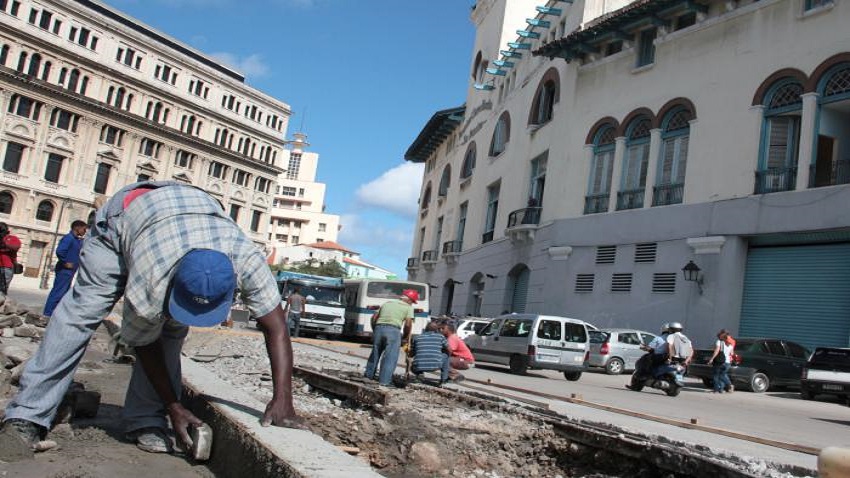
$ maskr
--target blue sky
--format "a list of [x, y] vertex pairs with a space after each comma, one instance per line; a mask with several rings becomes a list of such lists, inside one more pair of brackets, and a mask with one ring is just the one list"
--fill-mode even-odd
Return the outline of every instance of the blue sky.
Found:
[[318, 180], [327, 183], [327, 212], [342, 215], [340, 242], [361, 253], [365, 259], [406, 277], [404, 267], [411, 248], [422, 165], [405, 164], [402, 156], [433, 112], [464, 103], [474, 32], [469, 16], [473, 0], [439, 0], [417, 1], [379, 0], [106, 0], [109, 4], [178, 39], [239, 69], [247, 76], [247, 83], [289, 104], [293, 111], [287, 136], [299, 129], [302, 119], [312, 150], [320, 154]]

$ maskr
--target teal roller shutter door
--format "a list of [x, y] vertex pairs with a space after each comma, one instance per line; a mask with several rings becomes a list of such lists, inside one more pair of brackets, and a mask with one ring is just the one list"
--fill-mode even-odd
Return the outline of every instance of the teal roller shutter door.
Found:
[[850, 343], [850, 243], [802, 246], [751, 248], [748, 256], [740, 328], [740, 335], [750, 337], [778, 337], [798, 342], [810, 348], [821, 346], [847, 347]]
[[516, 275], [513, 281], [513, 285], [511, 307], [511, 312], [520, 313], [524, 313], [526, 310], [527, 296], [529, 282], [530, 272], [528, 268], [525, 268]]

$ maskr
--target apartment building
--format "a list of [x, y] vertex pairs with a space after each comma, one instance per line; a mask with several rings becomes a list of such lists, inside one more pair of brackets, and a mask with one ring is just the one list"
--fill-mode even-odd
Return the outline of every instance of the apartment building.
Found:
[[470, 15], [476, 29], [465, 105], [439, 111], [428, 121], [406, 153], [405, 159], [426, 164], [408, 277], [432, 284], [434, 312], [493, 316], [504, 311], [549, 313], [580, 318], [600, 326], [632, 327], [655, 331], [663, 321], [682, 321], [691, 337], [706, 346], [720, 327], [732, 330], [735, 335], [782, 337], [810, 345], [850, 346], [850, 182], [850, 29], [850, 4], [831, 0], [697, 0], [577, 1], [479, 0]]
[[57, 234], [64, 234], [74, 219], [91, 220], [94, 210], [119, 188], [141, 179], [176, 180], [195, 185], [217, 197], [231, 216], [261, 248], [269, 249], [268, 227], [277, 178], [285, 166], [284, 136], [291, 109], [288, 105], [246, 85], [241, 74], [198, 51], [96, 0], [0, 0], [0, 207], [0, 217], [24, 242], [20, 255], [27, 275], [45, 277], [54, 262], [53, 251]]

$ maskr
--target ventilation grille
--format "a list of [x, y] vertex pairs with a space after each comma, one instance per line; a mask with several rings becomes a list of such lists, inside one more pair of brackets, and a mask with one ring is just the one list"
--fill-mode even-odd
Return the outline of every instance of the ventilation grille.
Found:
[[653, 275], [652, 292], [655, 293], [675, 293], [677, 273], [656, 273]]
[[611, 292], [630, 292], [632, 285], [632, 280], [633, 276], [632, 273], [617, 273], [612, 275]]
[[612, 264], [615, 262], [617, 246], [598, 246], [596, 256], [596, 264]]
[[635, 251], [635, 263], [654, 263], [656, 260], [657, 247], [657, 243], [646, 243], [642, 244], [637, 244]]
[[595, 275], [593, 274], [577, 274], [575, 284], [575, 292], [593, 292]]

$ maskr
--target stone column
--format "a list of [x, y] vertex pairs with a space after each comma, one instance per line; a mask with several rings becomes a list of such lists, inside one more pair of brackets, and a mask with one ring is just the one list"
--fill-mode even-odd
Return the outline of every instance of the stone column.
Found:
[[814, 153], [816, 145], [816, 137], [817, 133], [815, 126], [818, 109], [818, 101], [819, 95], [813, 92], [801, 94], [802, 102], [803, 102], [799, 141], [799, 148], [797, 166], [796, 190], [803, 190], [809, 187], [810, 166], [817, 160]]
[[624, 156], [625, 154], [625, 137], [618, 137], [615, 141], [615, 150], [613, 163], [612, 167], [613, 169], [611, 178], [609, 203], [608, 212], [616, 211], [617, 199], [617, 193], [619, 193], [622, 174]]
[[657, 171], [660, 160], [661, 142], [661, 129], [652, 129], [650, 132], [650, 142], [646, 175], [644, 196], [643, 207], [651, 207], [653, 196], [653, 187], [656, 182]]

